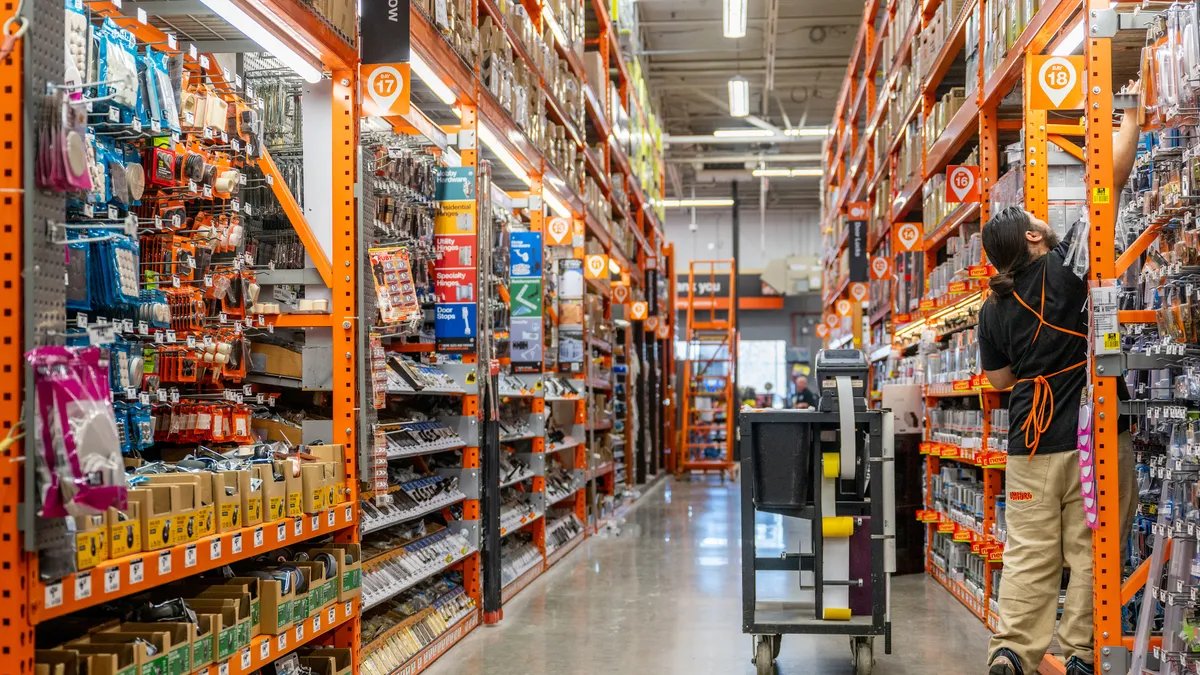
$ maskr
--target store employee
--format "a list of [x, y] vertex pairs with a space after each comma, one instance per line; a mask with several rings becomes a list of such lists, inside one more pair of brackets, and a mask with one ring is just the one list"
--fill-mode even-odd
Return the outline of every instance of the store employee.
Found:
[[794, 380], [795, 392], [793, 399], [793, 407], [797, 409], [816, 409], [818, 405], [818, 401], [817, 397], [808, 387], [808, 377], [801, 375]]
[[[1081, 396], [1087, 383], [1088, 285], [1063, 263], [1068, 249], [1045, 222], [1016, 207], [1007, 208], [987, 222], [981, 234], [988, 261], [998, 270], [989, 282], [992, 293], [981, 309], [978, 326], [981, 365], [991, 384], [998, 389], [1010, 388], [1009, 460], [1005, 472], [1007, 538], [999, 597], [999, 627], [989, 646], [989, 675], [1034, 675], [1054, 634], [1063, 565], [1070, 566], [1070, 580], [1057, 633], [1066, 660], [1066, 675], [1093, 674], [1092, 537], [1083, 509], [1077, 440]], [[1118, 460], [1120, 479], [1122, 542], [1128, 539], [1136, 498], [1131, 440], [1127, 424], [1119, 426]], [[1123, 187], [1133, 165], [1139, 133], [1135, 110], [1127, 110], [1113, 148], [1114, 186]]]

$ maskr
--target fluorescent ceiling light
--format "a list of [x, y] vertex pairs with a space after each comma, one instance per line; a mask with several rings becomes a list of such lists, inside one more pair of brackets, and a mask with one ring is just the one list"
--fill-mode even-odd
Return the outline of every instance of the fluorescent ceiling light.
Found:
[[775, 136], [776, 132], [769, 129], [747, 128], [728, 128], [726, 129], [718, 129], [713, 131], [713, 137], [766, 137]]
[[728, 82], [729, 110], [732, 117], [746, 117], [749, 113], [749, 83], [747, 79], [738, 75], [731, 78]]
[[810, 137], [826, 137], [830, 134], [828, 127], [810, 127], [808, 128], [792, 128], [784, 130], [784, 134], [789, 136]]
[[752, 173], [753, 177], [789, 177], [791, 174], [791, 170], [786, 168], [777, 168], [773, 169], [755, 169]]
[[666, 208], [714, 207], [728, 207], [733, 206], [735, 200], [731, 199], [665, 199], [661, 201], [661, 205]]
[[747, 21], [747, 8], [748, 0], [723, 0], [723, 34], [725, 38], [741, 38], [746, 35]]
[[557, 215], [564, 218], [570, 218], [571, 214], [564, 204], [549, 190], [543, 190], [543, 202]]
[[792, 169], [791, 174], [792, 177], [819, 177], [823, 175], [823, 169], [819, 168], [801, 168], [797, 169]]
[[480, 140], [496, 155], [507, 168], [527, 185], [531, 184], [530, 176], [522, 166], [499, 141], [489, 126], [481, 120], [478, 125], [478, 135]]
[[202, 0], [203, 4], [243, 33], [266, 51], [292, 69], [306, 82], [316, 83], [322, 80], [323, 75], [320, 69], [307, 59], [295, 51], [262, 25], [229, 0]]
[[453, 106], [456, 102], [457, 96], [432, 70], [421, 58], [416, 51], [410, 49], [410, 59], [411, 71], [417, 75], [435, 94], [444, 104]]
[[1073, 54], [1083, 43], [1085, 31], [1082, 20], [1065, 36], [1063, 40], [1051, 53], [1055, 56], [1068, 56]]

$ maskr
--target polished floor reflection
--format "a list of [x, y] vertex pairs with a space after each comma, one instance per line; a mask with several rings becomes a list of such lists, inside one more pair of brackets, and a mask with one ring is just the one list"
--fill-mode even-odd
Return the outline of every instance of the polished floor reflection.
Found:
[[[690, 482], [671, 481], [652, 490], [627, 518], [618, 535], [592, 537], [505, 606], [501, 625], [477, 629], [426, 671], [432, 675], [659, 675], [754, 674], [750, 660], [751, 640], [740, 631], [740, 544], [737, 488], [697, 480]], [[954, 675], [982, 672], [988, 632], [984, 626], [934, 581], [921, 575], [896, 578], [893, 590], [894, 654], [884, 657], [880, 639], [875, 673], [886, 675]], [[779, 675], [848, 675], [853, 673], [848, 638], [785, 636], [779, 659]], [[761, 514], [755, 532], [760, 549], [781, 549], [804, 533], [795, 522]], [[760, 580], [760, 599], [792, 599], [795, 578], [778, 573]]]

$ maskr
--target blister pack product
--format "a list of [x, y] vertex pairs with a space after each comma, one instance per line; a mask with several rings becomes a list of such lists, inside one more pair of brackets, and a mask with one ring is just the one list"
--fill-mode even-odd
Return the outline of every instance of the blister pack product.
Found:
[[[81, 0], [66, 0], [64, 4], [65, 12], [64, 33], [64, 85], [80, 85], [88, 81], [86, 75], [88, 68], [88, 23]], [[80, 99], [83, 94], [83, 89], [71, 89], [71, 99]]]
[[42, 460], [39, 464], [39, 486], [42, 503], [40, 515], [50, 517], [103, 514], [111, 507], [126, 508], [126, 484], [124, 466], [109, 384], [106, 359], [98, 347], [71, 348], [51, 346], [35, 348], [25, 356], [34, 370]]
[[104, 83], [101, 87], [102, 95], [123, 108], [131, 115], [136, 110], [138, 99], [138, 75], [135, 39], [131, 33], [121, 28], [110, 18], [106, 18], [97, 31], [100, 45], [99, 56], [99, 80]]
[[151, 47], [147, 47], [145, 58], [145, 79], [148, 89], [147, 101], [152, 117], [158, 121], [164, 130], [180, 132], [179, 118], [175, 95], [168, 72], [168, 58], [166, 54], [155, 50]]

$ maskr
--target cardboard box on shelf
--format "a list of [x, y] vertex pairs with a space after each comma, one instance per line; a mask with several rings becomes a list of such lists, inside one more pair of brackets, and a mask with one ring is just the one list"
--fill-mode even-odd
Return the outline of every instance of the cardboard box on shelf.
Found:
[[307, 596], [303, 616], [297, 616], [296, 620], [307, 618], [333, 599], [336, 594], [336, 579], [330, 578], [327, 582], [325, 566], [321, 561], [290, 562], [289, 563], [305, 570], [308, 582], [307, 587]]
[[186, 675], [192, 672], [196, 667], [192, 662], [192, 650], [193, 642], [196, 637], [196, 624], [185, 622], [139, 623], [122, 623], [114, 632], [138, 634], [165, 632], [169, 637], [169, 645], [167, 649], [168, 663], [168, 675]]
[[226, 532], [238, 529], [247, 525], [245, 515], [244, 504], [250, 493], [250, 472], [245, 470], [215, 472], [211, 474], [213, 499], [216, 516], [216, 532]]
[[319, 658], [332, 660], [333, 669], [329, 671], [329, 675], [351, 675], [353, 664], [352, 650], [345, 648], [319, 647], [305, 647], [299, 651], [303, 663], [305, 658]]
[[94, 567], [101, 562], [109, 558], [106, 519], [104, 515], [74, 516], [76, 551], [76, 560], [77, 570], [85, 570]]
[[251, 639], [261, 633], [261, 602], [259, 594], [261, 585], [238, 582], [225, 585], [212, 586], [201, 591], [200, 596], [207, 598], [223, 598], [235, 600], [239, 603], [239, 648], [248, 645]]
[[279, 346], [252, 342], [250, 368], [251, 372], [298, 379], [303, 378], [302, 353]]
[[314, 514], [322, 512], [327, 508], [326, 501], [328, 494], [326, 478], [326, 464], [322, 462], [313, 462], [300, 465], [300, 471], [302, 486], [302, 509], [304, 514]]
[[360, 544], [341, 544], [311, 549], [310, 553], [321, 552], [333, 553], [338, 565], [338, 575], [337, 580], [338, 588], [337, 601], [342, 602], [361, 596], [362, 572], [362, 556]]
[[264, 511], [263, 484], [254, 480], [253, 471], [243, 471], [246, 475], [246, 483], [241, 492], [241, 508], [244, 527], [264, 523]]
[[326, 469], [327, 495], [326, 502], [327, 508], [345, 502], [349, 497], [349, 491], [346, 486], [344, 474], [345, 458], [344, 445], [320, 445], [308, 446], [308, 453], [315, 456], [328, 465]]
[[279, 580], [248, 577], [234, 577], [227, 584], [235, 587], [254, 588], [256, 606], [260, 609], [252, 620], [255, 625], [253, 635], [265, 634], [274, 636], [286, 631], [293, 623], [293, 606], [295, 598], [294, 590], [289, 588], [285, 594], [283, 585]]
[[210, 473], [197, 473], [191, 474], [175, 473], [173, 474], [155, 474], [144, 476], [150, 484], [178, 485], [180, 489], [180, 507], [176, 515], [184, 517], [175, 519], [174, 544], [188, 543], [216, 532], [215, 513], [213, 502], [213, 482]]
[[110, 507], [106, 515], [106, 523], [108, 531], [108, 550], [111, 560], [142, 551], [142, 533], [141, 510], [139, 503], [130, 499], [125, 510], [120, 510]]
[[175, 529], [175, 519], [184, 517], [178, 515], [181, 499], [179, 486], [163, 484], [143, 484], [128, 491], [129, 501], [137, 505], [141, 515], [141, 538], [143, 550], [148, 551], [156, 550], [174, 545]]
[[35, 666], [34, 675], [80, 675], [82, 669], [87, 669], [90, 664], [84, 664], [79, 652], [72, 650], [64, 649], [62, 650], [35, 650]]
[[169, 634], [161, 632], [133, 634], [119, 633], [95, 632], [86, 635], [78, 640], [68, 643], [67, 647], [83, 652], [118, 653], [118, 662], [132, 663], [134, 675], [170, 675], [168, 654], [169, 644]]
[[273, 466], [261, 465], [253, 465], [253, 471], [254, 477], [262, 481], [260, 486], [264, 521], [268, 522], [278, 520], [287, 517], [287, 486], [285, 478], [280, 474], [278, 481]]
[[[220, 615], [220, 625], [212, 624], [217, 632], [215, 660], [219, 662], [229, 658], [239, 649], [249, 644], [250, 621], [248, 600], [244, 606], [240, 599], [207, 596], [186, 600], [197, 613], [214, 614]], [[241, 642], [244, 633], [246, 642]]]
[[63, 647], [78, 652], [90, 661], [92, 669], [88, 672], [92, 675], [106, 674], [111, 675], [165, 675], [166, 663], [166, 656], [153, 656], [149, 653], [152, 646], [145, 643], [135, 642], [128, 642], [116, 644], [95, 644], [77, 641]]
[[287, 517], [298, 517], [303, 515], [303, 489], [300, 469], [301, 465], [298, 460], [289, 460], [276, 462], [276, 467], [281, 471], [284, 478], [287, 496]]
[[192, 654], [191, 661], [193, 669], [199, 669], [214, 662], [217, 650], [216, 639], [221, 629], [222, 617], [218, 614], [208, 614], [197, 612], [197, 626], [192, 643]]
[[301, 428], [277, 421], [268, 419], [255, 418], [251, 419], [251, 427], [259, 438], [268, 442], [274, 442], [285, 441], [294, 446], [301, 445], [303, 438]]

